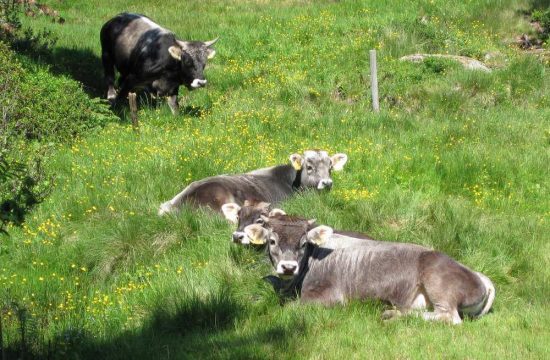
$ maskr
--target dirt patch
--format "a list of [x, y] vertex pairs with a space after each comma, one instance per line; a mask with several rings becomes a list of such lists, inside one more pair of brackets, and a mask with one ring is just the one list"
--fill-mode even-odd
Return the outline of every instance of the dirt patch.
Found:
[[17, 0], [18, 3], [24, 6], [25, 10], [24, 12], [26, 16], [30, 17], [34, 17], [40, 15], [50, 17], [52, 20], [52, 22], [63, 24], [66, 20], [60, 16], [58, 11], [47, 5], [36, 2], [36, 0]]

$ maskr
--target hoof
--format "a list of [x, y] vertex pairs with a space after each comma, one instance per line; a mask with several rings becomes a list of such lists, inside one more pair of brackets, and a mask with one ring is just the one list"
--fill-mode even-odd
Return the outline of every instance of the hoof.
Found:
[[398, 310], [387, 310], [383, 312], [381, 316], [381, 319], [385, 321], [393, 320], [401, 316], [401, 312]]

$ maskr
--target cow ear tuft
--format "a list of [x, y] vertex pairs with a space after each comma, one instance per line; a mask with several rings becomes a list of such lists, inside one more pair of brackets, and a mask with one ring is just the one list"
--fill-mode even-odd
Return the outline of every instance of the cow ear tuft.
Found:
[[272, 210], [271, 210], [268, 216], [271, 217], [278, 215], [286, 215], [286, 213], [285, 211], [281, 209], [276, 208]]
[[183, 53], [183, 51], [180, 47], [176, 46], [170, 46], [168, 49], [168, 50], [170, 54], [174, 59], [179, 60], [181, 61]]
[[290, 158], [290, 161], [295, 170], [299, 171], [302, 167], [303, 160], [301, 155], [295, 153], [295, 154], [290, 155], [289, 160]]
[[207, 48], [207, 59], [213, 59], [216, 54], [216, 50], [215, 50], [211, 48]]
[[234, 203], [227, 203], [223, 205], [222, 205], [221, 209], [226, 219], [235, 224], [238, 224], [238, 213], [241, 208], [238, 204]]
[[333, 229], [330, 227], [323, 225], [321, 225], [310, 230], [307, 234], [307, 240], [317, 245], [321, 246], [329, 240], [333, 233]]
[[268, 231], [260, 225], [258, 224], [248, 225], [244, 230], [244, 231], [246, 235], [250, 240], [251, 244], [261, 245], [266, 243], [267, 241]]
[[332, 169], [335, 171], [341, 171], [346, 163], [348, 159], [347, 155], [342, 153], [337, 153], [339, 154], [336, 154], [331, 157]]

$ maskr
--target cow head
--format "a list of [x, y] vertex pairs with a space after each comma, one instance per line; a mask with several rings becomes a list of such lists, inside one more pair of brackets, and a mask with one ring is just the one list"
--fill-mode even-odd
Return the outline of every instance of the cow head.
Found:
[[300, 266], [303, 266], [303, 260], [306, 253], [307, 244], [312, 244], [317, 245], [329, 239], [332, 234], [332, 228], [325, 226], [321, 226], [308, 230], [315, 220], [306, 220], [302, 219], [294, 220], [270, 218], [264, 220], [268, 227], [265, 227], [259, 224], [253, 224], [246, 227], [245, 232], [248, 237], [258, 243], [267, 243], [269, 256], [273, 266], [280, 278], [291, 278], [299, 274]]
[[183, 84], [190, 90], [202, 87], [206, 85], [207, 81], [204, 77], [203, 73], [208, 59], [214, 58], [216, 51], [212, 48], [213, 44], [219, 39], [217, 38], [213, 40], [205, 42], [197, 41], [177, 41], [177, 44], [169, 47], [168, 51], [172, 57], [180, 62]]
[[264, 217], [286, 214], [280, 209], [274, 209], [270, 210], [270, 204], [266, 202], [259, 202], [246, 200], [242, 207], [235, 203], [227, 203], [222, 206], [222, 211], [227, 220], [237, 225], [237, 229], [232, 233], [232, 241], [239, 244], [247, 245], [254, 242], [248, 237], [246, 235], [244, 231], [245, 227], [252, 224], [257, 224], [264, 225]]
[[290, 161], [293, 167], [297, 170], [300, 177], [300, 188], [308, 188], [325, 189], [329, 190], [332, 186], [331, 171], [338, 171], [342, 170], [347, 161], [347, 155], [340, 153], [331, 156], [330, 157], [326, 151], [318, 150], [309, 150], [304, 152], [303, 156], [296, 154], [292, 154], [290, 157]]

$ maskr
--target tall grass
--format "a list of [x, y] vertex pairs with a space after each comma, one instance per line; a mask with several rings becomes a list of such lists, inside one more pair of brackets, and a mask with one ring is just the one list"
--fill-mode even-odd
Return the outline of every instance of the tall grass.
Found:
[[[455, 5], [443, 1], [401, 2], [199, 1], [127, 2], [115, 0], [106, 4], [95, 1], [47, 2], [61, 12], [66, 24], [51, 24], [45, 17], [27, 21], [36, 28], [47, 27], [59, 36], [52, 69], [82, 80], [92, 94], [102, 93], [98, 30], [107, 19], [123, 10], [142, 12], [186, 39], [210, 39], [220, 35], [217, 54], [206, 69], [209, 87], [184, 95], [185, 115], [173, 118], [165, 105], [140, 107], [141, 133], [135, 134], [126, 120], [57, 149], [47, 168], [56, 178], [54, 192], [33, 213], [23, 228], [9, 228], [10, 237], [0, 237], [0, 286], [4, 340], [9, 355], [16, 356], [22, 349], [36, 356], [92, 358], [359, 358], [459, 358], [548, 357], [548, 307], [550, 251], [549, 132], [550, 106], [548, 64], [509, 46], [508, 42], [524, 24], [519, 12], [530, 4], [519, 1], [472, 1]], [[335, 188], [328, 194], [302, 193], [280, 205], [288, 212], [310, 217], [338, 228], [366, 232], [379, 239], [412, 242], [436, 248], [492, 278], [498, 290], [493, 313], [455, 328], [411, 318], [389, 323], [380, 321], [383, 304], [357, 302], [330, 309], [293, 303], [282, 305], [262, 277], [272, 272], [263, 252], [235, 247], [230, 243], [231, 226], [220, 216], [205, 210], [184, 209], [178, 216], [156, 217], [157, 206], [194, 180], [215, 174], [235, 173], [286, 162], [289, 154], [314, 147], [347, 153], [350, 160], [343, 172], [334, 174]], [[487, 52], [499, 52], [491, 74], [470, 72], [448, 62], [417, 64], [402, 63], [398, 57], [417, 51], [469, 55], [483, 60]], [[367, 50], [377, 47], [380, 61], [381, 114], [370, 113]], [[21, 345], [19, 314], [25, 310], [26, 346]]]

